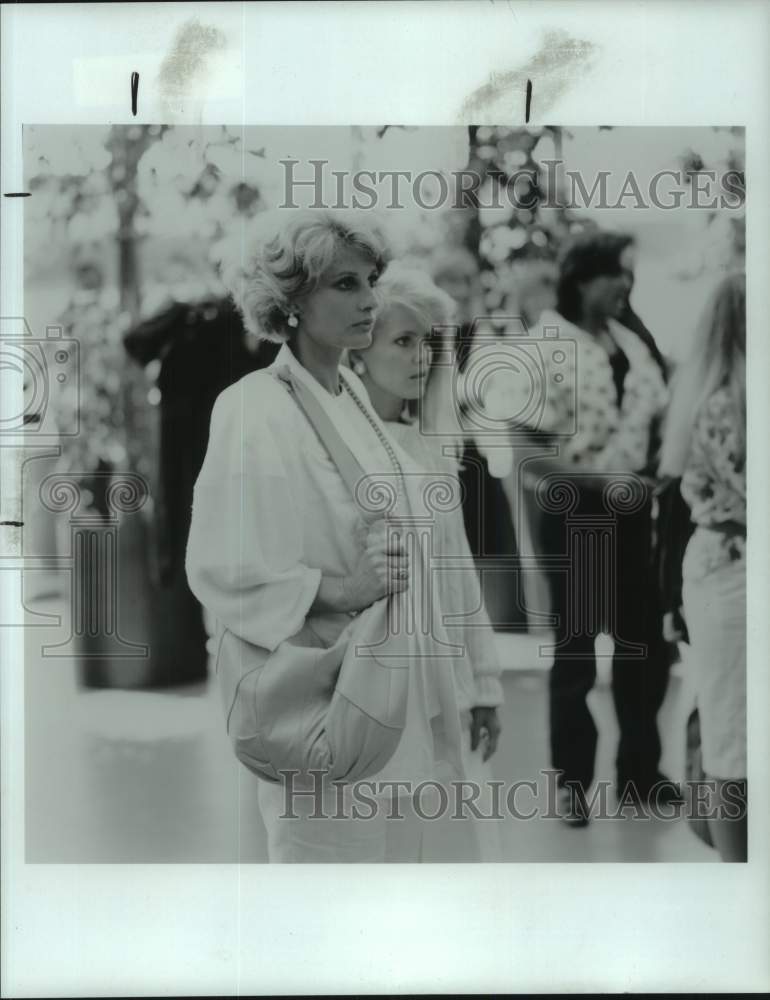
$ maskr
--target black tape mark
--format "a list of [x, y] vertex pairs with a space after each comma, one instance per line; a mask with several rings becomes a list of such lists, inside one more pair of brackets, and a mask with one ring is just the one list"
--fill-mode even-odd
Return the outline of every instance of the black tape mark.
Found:
[[29, 192], [11, 192], [7, 193], [4, 193], [4, 197], [29, 197], [31, 193]]
[[530, 119], [530, 115], [532, 92], [532, 81], [528, 79], [526, 87], [526, 98], [525, 121], [528, 124]]
[[137, 113], [137, 104], [139, 81], [139, 73], [135, 71], [131, 73], [131, 99], [132, 113], [135, 117]]
[[0, 526], [8, 526], [21, 527], [24, 525], [24, 521], [4, 520], [0, 522]]

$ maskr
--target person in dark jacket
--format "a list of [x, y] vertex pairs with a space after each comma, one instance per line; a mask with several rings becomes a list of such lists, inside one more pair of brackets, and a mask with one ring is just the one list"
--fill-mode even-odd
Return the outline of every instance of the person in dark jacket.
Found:
[[211, 413], [218, 394], [249, 372], [269, 365], [279, 346], [264, 342], [257, 351], [250, 348], [241, 319], [230, 299], [210, 299], [194, 303], [176, 302], [139, 324], [123, 338], [127, 353], [144, 367], [154, 361], [161, 363], [155, 386], [159, 392], [160, 426], [156, 471], [154, 475], [150, 586], [154, 588], [150, 626], [151, 672], [155, 684], [182, 683], [205, 678], [207, 669], [207, 637], [200, 605], [189, 588], [183, 564], [190, 526], [193, 491], [206, 451]]

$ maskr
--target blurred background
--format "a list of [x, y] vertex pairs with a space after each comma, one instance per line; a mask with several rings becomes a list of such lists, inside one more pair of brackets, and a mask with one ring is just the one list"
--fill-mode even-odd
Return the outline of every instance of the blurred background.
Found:
[[[400, 255], [427, 269], [462, 303], [463, 321], [487, 315], [491, 334], [503, 335], [493, 316], [522, 316], [528, 325], [555, 302], [556, 256], [569, 235], [594, 226], [633, 233], [638, 249], [632, 305], [673, 365], [684, 356], [708, 291], [725, 269], [741, 264], [745, 248], [744, 210], [544, 207], [546, 160], [564, 160], [564, 170], [582, 173], [589, 191], [597, 171], [635, 172], [642, 188], [658, 170], [682, 170], [689, 184], [708, 171], [743, 171], [744, 134], [735, 128], [418, 128], [394, 126], [335, 128], [26, 125], [25, 130], [25, 321], [41, 361], [27, 380], [24, 422], [29, 433], [22, 478], [26, 687], [27, 849], [28, 861], [263, 861], [264, 843], [252, 779], [232, 758], [209, 669], [205, 621], [184, 579], [184, 553], [194, 481], [204, 455], [213, 399], [227, 384], [272, 360], [271, 348], [247, 337], [216, 273], [220, 254], [255, 214], [283, 203], [287, 158], [297, 159], [296, 177], [311, 178], [310, 159], [328, 159], [328, 170], [476, 171], [482, 187], [461, 206], [422, 210], [405, 197], [403, 209], [386, 212]], [[546, 589], [536, 570], [520, 574], [515, 559], [531, 551], [534, 525], [516, 488], [515, 456], [496, 467], [482, 441], [468, 441], [467, 523], [507, 673], [504, 737], [495, 761], [500, 778], [526, 777], [547, 761], [545, 692], [548, 662], [541, 654]], [[529, 823], [507, 831], [509, 860], [705, 860], [710, 854], [675, 823], [620, 836], [611, 824], [596, 824], [578, 846], [569, 831]], [[614, 723], [609, 693], [598, 685], [592, 708], [603, 716], [599, 762], [610, 774]], [[524, 170], [532, 174], [527, 208], [487, 207]], [[681, 771], [678, 723], [671, 722], [668, 773]], [[441, 188], [429, 176], [423, 189], [427, 203]], [[663, 711], [677, 719], [676, 689]]]

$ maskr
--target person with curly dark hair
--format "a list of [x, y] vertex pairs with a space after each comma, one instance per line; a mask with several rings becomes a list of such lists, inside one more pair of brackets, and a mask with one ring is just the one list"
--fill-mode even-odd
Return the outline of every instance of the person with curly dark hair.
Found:
[[[656, 428], [666, 407], [667, 393], [662, 367], [639, 331], [623, 325], [633, 280], [633, 240], [628, 236], [604, 231], [581, 234], [564, 247], [559, 262], [556, 310], [545, 310], [534, 333], [542, 358], [543, 378], [534, 389], [529, 378], [513, 378], [507, 404], [517, 430], [552, 452], [526, 461], [537, 480], [536, 496], [543, 510], [538, 545], [548, 576], [556, 639], [549, 685], [550, 747], [553, 767], [559, 771], [559, 814], [569, 825], [584, 826], [589, 820], [587, 793], [594, 777], [597, 729], [586, 699], [596, 679], [595, 639], [602, 632], [613, 637], [612, 692], [620, 733], [615, 765], [619, 801], [679, 800], [679, 789], [659, 772], [661, 745], [656, 718], [666, 692], [670, 661], [662, 630], [652, 552], [652, 499], [649, 476]], [[591, 551], [577, 552], [584, 541]]]

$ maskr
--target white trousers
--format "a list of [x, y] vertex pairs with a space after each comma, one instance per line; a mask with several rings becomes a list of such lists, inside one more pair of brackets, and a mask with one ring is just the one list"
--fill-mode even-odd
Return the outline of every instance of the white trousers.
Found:
[[[358, 805], [359, 818], [350, 815], [355, 804], [348, 787], [341, 798], [339, 791], [329, 786], [319, 787], [317, 795], [296, 794], [288, 800], [285, 786], [259, 781], [258, 802], [268, 838], [268, 861], [276, 863], [367, 863], [441, 861], [477, 861], [492, 862], [501, 860], [500, 827], [502, 820], [477, 818], [467, 809], [457, 811], [457, 791], [446, 783], [447, 799], [432, 785], [423, 789], [417, 800], [401, 795], [397, 807], [388, 799], [381, 798], [371, 807]], [[463, 727], [463, 763], [466, 781], [480, 787], [482, 792], [473, 802], [483, 817], [492, 814], [490, 791], [486, 783], [491, 779], [490, 765], [482, 761], [482, 747], [470, 750], [469, 712]]]
[[746, 777], [747, 765], [746, 688], [746, 569], [744, 560], [709, 562], [710, 548], [715, 548], [709, 535], [697, 529], [688, 546], [683, 569], [683, 606], [689, 633], [695, 692], [700, 717], [703, 769], [709, 777], [720, 779], [741, 779]]

